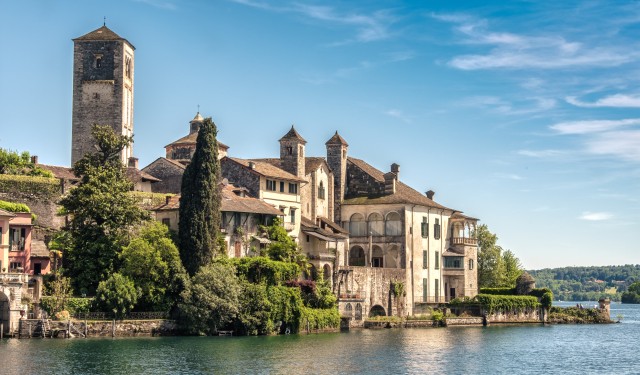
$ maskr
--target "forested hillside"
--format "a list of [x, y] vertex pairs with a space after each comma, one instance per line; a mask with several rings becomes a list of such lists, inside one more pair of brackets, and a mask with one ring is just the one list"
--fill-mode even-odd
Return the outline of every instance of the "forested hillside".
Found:
[[614, 301], [620, 301], [622, 295], [633, 282], [640, 281], [640, 265], [624, 265], [621, 266], [567, 267], [527, 271], [536, 279], [536, 287], [547, 287], [553, 291], [554, 299], [567, 301], [594, 300], [607, 296]]

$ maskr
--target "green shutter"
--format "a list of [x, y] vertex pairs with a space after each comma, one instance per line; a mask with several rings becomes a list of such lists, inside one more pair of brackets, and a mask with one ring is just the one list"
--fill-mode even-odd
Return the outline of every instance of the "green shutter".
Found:
[[428, 252], [425, 250], [423, 250], [423, 269], [427, 269], [428, 267]]
[[434, 267], [435, 269], [439, 269], [440, 263], [440, 258], [439, 251], [436, 251], [435, 254], [435, 262]]
[[423, 278], [423, 302], [428, 302], [428, 280], [427, 278]]

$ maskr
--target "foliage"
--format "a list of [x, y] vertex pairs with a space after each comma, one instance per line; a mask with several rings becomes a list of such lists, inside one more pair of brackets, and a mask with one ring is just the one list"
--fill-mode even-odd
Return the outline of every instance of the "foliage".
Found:
[[312, 308], [323, 309], [335, 309], [337, 300], [330, 287], [328, 281], [321, 279], [317, 282], [310, 280], [291, 280], [286, 282], [286, 286], [291, 287], [299, 288], [304, 302], [304, 305]]
[[511, 250], [507, 250], [502, 253], [502, 266], [504, 271], [504, 275], [502, 281], [502, 286], [510, 286], [516, 284], [516, 280], [524, 271], [520, 261]]
[[301, 311], [304, 306], [302, 298], [299, 289], [295, 288], [291, 288], [284, 286], [267, 286], [267, 295], [273, 307], [270, 312], [270, 319], [274, 322], [274, 326], [278, 329], [280, 333], [284, 333], [287, 328], [292, 333], [296, 333], [299, 331], [301, 316]]
[[487, 287], [493, 288], [500, 287], [514, 287], [516, 278], [524, 271], [518, 259], [510, 249], [503, 252], [502, 246], [497, 245], [498, 236], [490, 232], [487, 226], [483, 224], [478, 227], [474, 234], [478, 241], [478, 254], [477, 258], [478, 268], [478, 283], [480, 288]]
[[431, 314], [431, 320], [438, 321], [443, 321], [445, 318], [445, 316], [443, 312], [438, 310], [434, 310]]
[[339, 327], [340, 321], [340, 314], [336, 308], [313, 308], [303, 307], [301, 310], [301, 322], [303, 329], [307, 328], [311, 330], [334, 328]]
[[57, 312], [54, 317], [55, 317], [55, 320], [61, 321], [65, 320], [69, 320], [71, 316], [69, 311], [65, 310], [63, 310], [58, 312]]
[[515, 288], [480, 288], [479, 294], [501, 295], [516, 295]]
[[497, 295], [480, 294], [474, 297], [474, 300], [478, 302], [490, 313], [498, 311], [512, 311], [516, 310], [521, 311], [534, 309], [540, 306], [537, 298], [533, 296]]
[[184, 267], [190, 275], [194, 275], [203, 266], [210, 264], [215, 256], [217, 245], [217, 239], [221, 222], [220, 205], [221, 196], [219, 184], [220, 168], [218, 157], [218, 148], [216, 139], [217, 129], [211, 118], [206, 118], [201, 125], [197, 138], [195, 151], [190, 163], [185, 170], [182, 181], [179, 215], [181, 219], [179, 223], [179, 242], [180, 254]]
[[272, 309], [272, 304], [268, 297], [267, 291], [267, 287], [264, 283], [258, 284], [251, 283], [245, 280], [241, 280], [241, 292], [239, 298], [239, 311], [234, 324], [236, 334], [241, 335], [264, 335], [271, 334], [274, 329], [274, 324], [270, 317], [270, 313]]
[[287, 281], [295, 279], [300, 275], [300, 267], [295, 263], [282, 262], [273, 260], [265, 257], [245, 257], [241, 258], [234, 258], [227, 260], [230, 264], [234, 265], [238, 276], [246, 278], [249, 282], [258, 283], [265, 283], [268, 285], [281, 285]]
[[596, 301], [603, 297], [608, 297], [613, 301], [620, 301], [622, 295], [633, 282], [640, 281], [640, 265], [623, 265], [619, 266], [568, 267], [527, 271], [535, 277], [537, 286], [549, 288], [553, 293], [555, 299], [568, 301]]
[[59, 198], [60, 194], [60, 181], [55, 178], [33, 176], [11, 175], [4, 175], [0, 174], [0, 191], [13, 193], [14, 194], [18, 193], [22, 195], [33, 196], [37, 197], [40, 199], [50, 200]]
[[74, 165], [74, 174], [80, 178], [80, 184], [61, 200], [61, 214], [70, 216], [69, 224], [65, 229], [71, 234], [72, 246], [64, 255], [65, 265], [77, 291], [92, 294], [100, 281], [106, 278], [117, 269], [118, 255], [127, 241], [128, 230], [134, 225], [148, 218], [148, 214], [137, 206], [129, 193], [134, 186], [126, 177], [123, 165], [120, 160], [120, 151], [131, 142], [131, 138], [115, 134], [109, 126], [94, 126], [92, 132], [97, 144], [97, 152], [86, 155]]
[[611, 320], [603, 312], [596, 308], [560, 307], [551, 307], [548, 318], [549, 322], [556, 323], [611, 323]]
[[540, 302], [543, 308], [548, 309], [552, 306], [553, 296], [554, 295], [550, 292], [547, 292], [543, 294], [540, 300]]
[[241, 288], [240, 283], [235, 274], [234, 268], [227, 264], [217, 262], [201, 268], [191, 279], [191, 283], [187, 284], [185, 290], [181, 293], [182, 301], [178, 306], [182, 323], [188, 332], [201, 335], [210, 335], [231, 324], [234, 318], [240, 311], [240, 296]]
[[304, 262], [304, 257], [300, 254], [298, 246], [288, 233], [282, 224], [282, 218], [274, 218], [272, 224], [268, 226], [261, 226], [261, 230], [266, 233], [271, 242], [267, 248], [267, 255], [272, 259], [278, 261], [284, 261], [302, 263]]
[[640, 304], [640, 282], [635, 282], [628, 287], [628, 291], [622, 294], [621, 299], [622, 303], [636, 304]]
[[37, 176], [46, 177], [53, 177], [53, 175], [50, 171], [42, 169], [41, 167], [31, 162], [31, 157], [28, 151], [24, 151], [21, 153], [0, 148], [0, 174]]
[[169, 232], [166, 226], [156, 221], [151, 221], [139, 229], [138, 237], [132, 240], [123, 250], [120, 256], [122, 263], [121, 273], [134, 281], [140, 297], [138, 302], [137, 309], [143, 311], [166, 311], [180, 291], [178, 287], [182, 284], [179, 279], [184, 275], [184, 270], [180, 261], [178, 249], [171, 240]]
[[534, 288], [529, 295], [535, 296], [539, 298], [542, 298], [545, 294], [549, 293], [552, 294], [552, 292], [550, 289], [546, 288]]
[[[49, 303], [47, 307], [43, 306], [49, 315], [53, 315], [60, 311], [70, 309], [69, 302], [68, 302], [71, 297], [71, 280], [68, 278], [57, 274], [47, 285], [44, 292], [49, 295]], [[43, 304], [42, 299], [47, 299], [43, 296], [41, 299], [41, 305]], [[47, 306], [47, 301], [43, 303]]]
[[96, 301], [98, 309], [100, 310], [113, 312], [117, 319], [122, 319], [135, 305], [138, 298], [138, 292], [133, 281], [127, 277], [119, 273], [112, 273], [108, 279], [99, 283], [97, 290]]
[[10, 212], [17, 213], [25, 213], [23, 212], [29, 213], [31, 212], [30, 208], [26, 205], [21, 203], [16, 203], [4, 201], [0, 200], [0, 209]]
[[129, 193], [138, 205], [146, 208], [159, 206], [165, 203], [167, 196], [173, 196], [176, 194], [162, 193], [157, 193], [137, 191], [130, 191]]
[[404, 283], [400, 282], [397, 282], [393, 283], [393, 285], [392, 292], [394, 296], [395, 297], [401, 297], [405, 295], [405, 287]]

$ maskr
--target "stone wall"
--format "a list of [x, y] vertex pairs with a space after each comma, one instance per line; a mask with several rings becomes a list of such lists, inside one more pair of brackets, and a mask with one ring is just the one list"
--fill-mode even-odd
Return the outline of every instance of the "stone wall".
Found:
[[249, 191], [249, 195], [256, 198], [260, 198], [260, 178], [257, 174], [243, 166], [229, 159], [225, 158], [220, 161], [221, 171], [222, 178], [227, 178], [229, 182], [237, 187], [246, 187]]
[[483, 325], [483, 320], [485, 320], [481, 317], [464, 317], [462, 318], [446, 318], [445, 321], [446, 326], [471, 325]]
[[345, 198], [351, 198], [364, 195], [369, 196], [380, 196], [384, 195], [385, 189], [385, 185], [372, 178], [370, 175], [359, 168], [352, 163], [348, 162], [346, 170]]
[[3, 176], [0, 192], [0, 200], [16, 203], [21, 203], [26, 204], [37, 217], [34, 224], [38, 227], [47, 228], [58, 230], [64, 225], [64, 217], [57, 216], [58, 206], [57, 204], [62, 196], [63, 182], [59, 180], [51, 178], [37, 178], [26, 176]]
[[[66, 331], [70, 331], [74, 337], [82, 337], [86, 332], [86, 337], [122, 337], [145, 336], [170, 336], [179, 334], [177, 323], [172, 320], [161, 319], [159, 320], [128, 320], [96, 321], [83, 321], [79, 320], [63, 321], [51, 321], [50, 326], [51, 330], [60, 337], [64, 337]], [[40, 324], [41, 320], [28, 320], [24, 319], [22, 323], [23, 327], [31, 325], [33, 332], [39, 332], [34, 328]], [[28, 336], [28, 334], [24, 334], [25, 329], [22, 336]]]
[[151, 187], [153, 193], [165, 193], [180, 194], [181, 190], [182, 178], [184, 170], [168, 161], [164, 159], [160, 158], [158, 159], [141, 170], [161, 180], [152, 184]]
[[491, 314], [487, 314], [486, 319], [488, 324], [513, 323], [541, 323], [545, 321], [545, 315], [542, 309], [531, 309], [533, 310], [517, 311], [510, 312], [498, 311]]

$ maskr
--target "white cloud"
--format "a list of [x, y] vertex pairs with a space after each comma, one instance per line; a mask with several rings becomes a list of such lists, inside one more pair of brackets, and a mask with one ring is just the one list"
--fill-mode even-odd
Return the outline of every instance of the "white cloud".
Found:
[[596, 101], [591, 103], [578, 100], [576, 97], [572, 96], [566, 97], [565, 100], [569, 103], [576, 106], [589, 108], [606, 107], [629, 108], [640, 108], [640, 96], [627, 95], [621, 94], [615, 94], [599, 99]]
[[545, 150], [519, 150], [518, 149], [517, 154], [524, 156], [536, 158], [546, 158], [559, 156], [565, 154], [565, 152], [560, 150], [547, 149]]
[[640, 131], [619, 131], [617, 132], [609, 132], [601, 134], [587, 142], [587, 151], [593, 154], [604, 155], [611, 155], [634, 162], [640, 162]]
[[170, 10], [174, 10], [177, 8], [175, 4], [170, 1], [158, 0], [134, 0], [134, 1], [152, 6], [163, 9]]
[[555, 99], [545, 98], [528, 98], [515, 102], [505, 100], [499, 97], [491, 96], [477, 96], [465, 99], [462, 103], [465, 105], [473, 107], [483, 108], [493, 112], [505, 115], [522, 115], [535, 113], [545, 111], [554, 108], [556, 104]]
[[406, 123], [410, 123], [412, 122], [411, 118], [406, 115], [400, 110], [395, 109], [392, 109], [385, 111], [384, 114], [399, 119], [404, 122]]
[[579, 217], [581, 220], [594, 221], [604, 221], [609, 220], [613, 218], [613, 216], [611, 213], [603, 212], [590, 212], [586, 211], [588, 212], [583, 212], [583, 214]]
[[472, 54], [457, 56], [449, 61], [449, 65], [455, 68], [463, 70], [494, 69], [527, 69], [531, 68], [542, 69], [553, 69], [573, 67], [592, 66], [605, 67], [618, 66], [633, 61], [640, 56], [633, 48], [610, 46], [612, 45], [587, 47], [580, 42], [567, 40], [559, 35], [522, 35], [514, 33], [489, 31], [488, 21], [473, 19], [470, 16], [455, 15], [431, 15], [436, 19], [446, 22], [457, 24], [455, 30], [462, 34], [463, 38], [462, 43], [484, 45], [490, 46], [490, 50], [482, 54]]
[[613, 120], [588, 120], [580, 121], [562, 122], [553, 125], [549, 128], [561, 134], [583, 134], [603, 132], [613, 130], [622, 127], [640, 124], [640, 118], [633, 119]]

